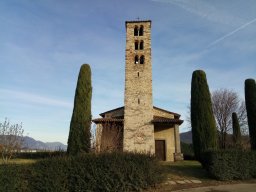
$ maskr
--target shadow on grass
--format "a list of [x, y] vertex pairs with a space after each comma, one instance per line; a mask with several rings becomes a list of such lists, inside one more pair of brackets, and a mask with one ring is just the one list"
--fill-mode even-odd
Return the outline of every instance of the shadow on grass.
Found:
[[200, 179], [198, 180], [206, 179], [210, 179], [210, 178], [207, 174], [207, 173], [202, 167], [200, 163], [196, 161], [182, 161], [178, 162], [170, 163], [163, 162], [162, 164], [164, 173], [169, 177], [167, 178], [176, 179]]

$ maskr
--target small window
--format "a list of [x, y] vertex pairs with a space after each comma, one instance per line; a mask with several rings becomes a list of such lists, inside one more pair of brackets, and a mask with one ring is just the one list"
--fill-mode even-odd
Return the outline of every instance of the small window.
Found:
[[135, 64], [138, 64], [139, 62], [139, 58], [136, 54], [134, 61]]
[[143, 26], [140, 26], [139, 32], [139, 36], [143, 36], [144, 31]]
[[138, 104], [140, 104], [140, 99], [138, 99]]
[[145, 59], [143, 55], [140, 57], [140, 64], [144, 64], [144, 61]]
[[140, 50], [143, 50], [144, 48], [144, 42], [142, 40], [140, 43], [139, 49], [140, 47]]
[[139, 72], [137, 72], [138, 78], [140, 76]]
[[137, 40], [135, 43], [135, 50], [138, 50], [139, 46], [139, 44]]
[[134, 36], [138, 36], [139, 31], [138, 26], [135, 26], [134, 31]]

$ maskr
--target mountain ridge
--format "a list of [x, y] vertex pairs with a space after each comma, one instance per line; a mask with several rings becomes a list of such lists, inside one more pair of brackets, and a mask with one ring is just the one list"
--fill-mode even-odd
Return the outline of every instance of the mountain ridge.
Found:
[[34, 138], [27, 136], [26, 135], [23, 139], [23, 144], [22, 148], [24, 149], [39, 150], [44, 150], [55, 151], [62, 150], [66, 151], [67, 147], [67, 146], [60, 142], [43, 142], [39, 140], [35, 140]]

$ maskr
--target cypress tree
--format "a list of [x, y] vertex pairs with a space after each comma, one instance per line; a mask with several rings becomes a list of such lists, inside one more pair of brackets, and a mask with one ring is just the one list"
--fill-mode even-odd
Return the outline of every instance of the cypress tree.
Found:
[[202, 163], [201, 153], [208, 149], [216, 149], [216, 125], [212, 109], [212, 105], [211, 98], [205, 72], [201, 70], [197, 70], [192, 73], [191, 92], [191, 117], [192, 135], [195, 157]]
[[240, 126], [238, 120], [237, 114], [235, 112], [233, 113], [232, 114], [232, 121], [233, 135], [233, 139], [235, 147], [236, 147], [240, 148], [241, 146], [241, 135]]
[[245, 82], [245, 99], [247, 115], [249, 129], [251, 148], [252, 150], [256, 150], [256, 84], [254, 79], [246, 79]]
[[74, 101], [74, 105], [73, 112], [70, 125], [70, 129], [69, 133], [67, 153], [70, 155], [76, 155], [82, 153], [88, 153], [90, 149], [90, 139], [91, 135], [90, 131], [91, 123], [91, 99], [92, 95], [91, 76], [91, 70], [89, 65], [87, 64], [83, 64], [80, 69], [80, 72], [78, 78], [77, 84]]

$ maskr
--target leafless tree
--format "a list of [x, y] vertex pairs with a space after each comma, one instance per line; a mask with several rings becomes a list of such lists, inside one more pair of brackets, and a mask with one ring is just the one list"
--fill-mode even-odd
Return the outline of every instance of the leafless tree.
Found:
[[102, 122], [102, 124], [95, 129], [94, 134], [94, 147], [96, 152], [104, 152], [119, 151], [122, 149], [123, 141], [123, 125], [117, 122], [113, 122], [107, 121], [106, 122]]
[[217, 90], [212, 92], [212, 100], [213, 112], [215, 116], [218, 132], [219, 130], [219, 144], [220, 148], [226, 148], [227, 140], [227, 134], [232, 132], [232, 113], [235, 112], [238, 114], [238, 119], [240, 124], [241, 130], [242, 128], [244, 135], [246, 132], [246, 114], [245, 103], [239, 97], [237, 93], [231, 90], [225, 89], [219, 89]]
[[23, 135], [24, 131], [22, 127], [22, 123], [20, 124], [10, 124], [9, 120], [5, 119], [6, 120], [2, 123], [0, 123], [0, 152], [4, 163], [8, 163], [9, 160], [21, 149], [23, 142]]

